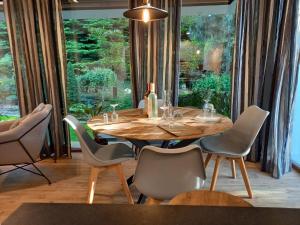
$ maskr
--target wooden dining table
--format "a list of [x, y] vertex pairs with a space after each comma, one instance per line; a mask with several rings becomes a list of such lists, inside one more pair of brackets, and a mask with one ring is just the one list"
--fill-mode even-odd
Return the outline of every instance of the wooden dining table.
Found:
[[203, 119], [203, 111], [195, 108], [182, 107], [178, 107], [173, 110], [183, 117], [175, 119], [171, 122], [170, 121], [161, 119], [162, 112], [160, 110], [158, 119], [150, 119], [143, 113], [143, 109], [130, 109], [117, 111], [119, 117], [117, 122], [112, 122], [110, 119], [108, 124], [105, 124], [102, 115], [96, 116], [90, 119], [87, 123], [88, 127], [96, 133], [99, 134], [104, 134], [127, 140], [140, 148], [146, 145], [150, 145], [154, 141], [161, 141], [161, 147], [170, 147], [169, 142], [174, 140], [178, 141], [171, 147], [174, 148], [183, 147], [188, 145], [198, 139], [202, 137], [222, 132], [232, 127], [232, 122], [228, 117], [218, 114], [214, 116], [215, 121], [208, 121]]

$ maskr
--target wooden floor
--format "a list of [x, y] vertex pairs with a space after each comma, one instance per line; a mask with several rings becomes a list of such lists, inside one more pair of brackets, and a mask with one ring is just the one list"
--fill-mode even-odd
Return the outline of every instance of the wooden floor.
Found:
[[[41, 169], [49, 176], [53, 183], [52, 185], [48, 185], [44, 179], [40, 177], [21, 170], [0, 176], [0, 223], [22, 203], [27, 202], [53, 202], [60, 203], [64, 202], [75, 203], [84, 203], [87, 195], [87, 188], [88, 176], [90, 171], [88, 166], [83, 162], [81, 153], [73, 153], [73, 159], [63, 159], [55, 163], [51, 159], [38, 164]], [[247, 163], [248, 172], [254, 193], [254, 198], [248, 201], [255, 206], [278, 207], [295, 207], [300, 208], [300, 173], [295, 171], [291, 172], [279, 180], [271, 178], [268, 174], [263, 173], [259, 171], [259, 164]], [[122, 191], [117, 177], [112, 170], [103, 174], [98, 181], [94, 203], [126, 203], [126, 198]], [[247, 196], [241, 177], [240, 171], [238, 169], [237, 179], [230, 178], [231, 171], [228, 162], [224, 161], [221, 165], [219, 178], [216, 190], [228, 192], [243, 197]], [[136, 162], [131, 161], [124, 164], [125, 174], [128, 176], [134, 173]], [[209, 188], [211, 174], [212, 176], [213, 161], [211, 161], [208, 168], [207, 173], [208, 178], [204, 187]], [[130, 187], [131, 190], [136, 200], [139, 194], [134, 187]], [[2, 172], [10, 167], [1, 167]]]

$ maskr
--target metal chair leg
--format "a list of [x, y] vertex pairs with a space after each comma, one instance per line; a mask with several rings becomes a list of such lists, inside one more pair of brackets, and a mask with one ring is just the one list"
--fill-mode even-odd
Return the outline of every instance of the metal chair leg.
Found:
[[46, 179], [49, 185], [51, 185], [51, 181], [50, 180], [37, 166], [33, 163], [32, 165], [40, 174], [40, 175]]

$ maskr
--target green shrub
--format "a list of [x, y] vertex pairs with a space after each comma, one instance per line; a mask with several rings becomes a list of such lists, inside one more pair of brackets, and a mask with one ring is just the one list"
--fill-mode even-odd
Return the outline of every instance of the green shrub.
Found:
[[216, 109], [218, 113], [228, 116], [230, 116], [230, 109], [231, 87], [231, 80], [230, 75], [226, 73], [219, 75], [212, 73], [203, 75], [203, 76], [194, 82], [192, 86], [192, 93], [187, 94], [179, 96], [179, 106], [194, 106], [200, 108], [202, 108], [205, 99], [209, 99]]
[[116, 73], [111, 70], [112, 69], [100, 68], [94, 68], [94, 69], [87, 72], [85, 74], [78, 77], [78, 82], [80, 86], [81, 91], [84, 92], [88, 93], [92, 92], [93, 93], [97, 93], [102, 90], [106, 87], [111, 87], [116, 85], [116, 82], [117, 78]]
[[118, 104], [119, 104], [116, 109], [117, 110], [128, 109], [133, 107], [132, 104], [132, 99], [130, 94], [124, 94], [121, 98], [120, 95], [117, 99], [113, 99], [112, 98], [111, 103], [116, 102]]
[[89, 119], [89, 118], [100, 114], [106, 111], [107, 111], [108, 106], [107, 103], [103, 102], [101, 102], [99, 103], [90, 104], [76, 103], [72, 104], [69, 108], [69, 112], [74, 115], [81, 121], [85, 121]]

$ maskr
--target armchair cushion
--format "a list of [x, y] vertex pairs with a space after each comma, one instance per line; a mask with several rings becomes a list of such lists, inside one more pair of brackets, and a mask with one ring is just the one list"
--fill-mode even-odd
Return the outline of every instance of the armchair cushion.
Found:
[[[27, 131], [33, 126], [39, 122], [42, 118], [46, 116], [49, 110], [45, 108], [45, 106], [42, 102], [33, 112], [17, 120], [11, 121], [10, 121], [8, 129], [7, 129], [2, 132], [0, 132], [0, 144], [6, 142], [17, 140]], [[41, 111], [45, 110], [44, 111], [44, 112]]]
[[36, 113], [41, 111], [45, 108], [45, 104], [44, 103], [40, 103], [32, 112], [32, 113]]
[[13, 121], [9, 127], [9, 129], [12, 129], [16, 127], [20, 124], [20, 122], [24, 117], [20, 119], [18, 119]]
[[30, 114], [26, 115], [21, 118], [17, 120], [13, 120], [15, 121], [10, 125], [9, 129], [12, 129], [16, 127], [22, 123], [22, 121], [23, 121], [29, 116], [36, 113], [41, 111], [45, 108], [45, 104], [44, 103], [40, 103]]
[[[49, 122], [51, 116], [51, 112], [52, 106], [47, 104], [41, 111], [35, 113], [31, 113], [19, 120], [19, 125], [12, 129], [9, 129], [0, 133], [0, 165], [14, 164], [18, 164], [27, 163], [35, 161], [38, 157], [44, 142]], [[7, 123], [6, 128], [11, 125], [14, 121], [9, 122], [11, 123]], [[26, 148], [27, 152], [23, 150]], [[29, 153], [30, 157], [27, 155]]]
[[9, 130], [11, 125], [17, 120], [11, 120], [9, 121], [1, 121], [0, 124], [0, 132], [3, 132]]

